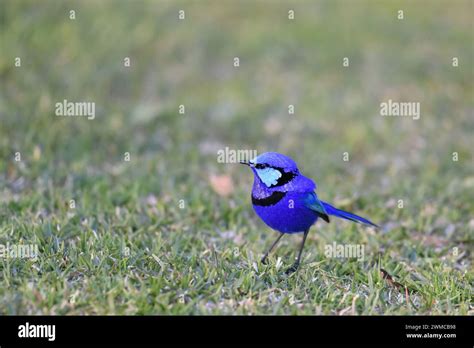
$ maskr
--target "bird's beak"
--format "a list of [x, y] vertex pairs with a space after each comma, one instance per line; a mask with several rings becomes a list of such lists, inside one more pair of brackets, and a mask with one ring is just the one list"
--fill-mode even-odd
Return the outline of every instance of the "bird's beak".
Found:
[[250, 162], [245, 161], [241, 161], [238, 163], [249, 166], [250, 167], [254, 167], [254, 163], [253, 163], [249, 161]]

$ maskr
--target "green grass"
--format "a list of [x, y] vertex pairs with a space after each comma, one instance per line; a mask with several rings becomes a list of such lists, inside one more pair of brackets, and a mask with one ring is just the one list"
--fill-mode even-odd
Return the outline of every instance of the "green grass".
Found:
[[[473, 154], [473, 1], [299, 1], [292, 3], [249, 2], [85, 1], [6, 1], [1, 4], [0, 112], [0, 244], [38, 244], [40, 253], [37, 260], [0, 258], [0, 314], [473, 314], [474, 169]], [[241, 166], [216, 163], [216, 152], [224, 147], [282, 152], [296, 159], [304, 174], [317, 180], [319, 197], [368, 218], [382, 226], [379, 232], [342, 221], [327, 224], [319, 222], [310, 231], [300, 270], [289, 277], [284, 274], [299, 246], [301, 236], [286, 236], [266, 266], [258, 262], [263, 252], [277, 236], [255, 216], [250, 203], [251, 173]], [[389, 99], [421, 102], [421, 120], [380, 117], [379, 104]], [[53, 104], [63, 100], [96, 102], [96, 119], [55, 117]], [[365, 245], [364, 260], [326, 258], [323, 247], [333, 242]], [[209, 180], [211, 174], [230, 176], [234, 189], [225, 198], [214, 191]], [[380, 274], [379, 267], [388, 271], [409, 292], [390, 285]], [[186, 9], [186, 21], [177, 21], [177, 11]], [[286, 20], [289, 7], [295, 10], [296, 20]], [[399, 8], [405, 9], [405, 20], [395, 19]], [[287, 115], [288, 104], [296, 105], [296, 115]], [[122, 67], [125, 56], [131, 57], [132, 68]], [[76, 9], [76, 21], [68, 20], [69, 9]], [[344, 56], [350, 57], [350, 68], [341, 67]], [[14, 68], [14, 57], [22, 58], [22, 68]], [[240, 57], [241, 67], [233, 68], [233, 57]], [[460, 67], [451, 67], [453, 56], [459, 57]], [[180, 103], [187, 107], [184, 115], [177, 113]], [[131, 153], [131, 162], [123, 161], [125, 151]], [[345, 151], [350, 153], [350, 162], [341, 160]], [[22, 162], [14, 161], [15, 152], [21, 152]], [[459, 152], [459, 161], [453, 163], [452, 152]], [[68, 204], [73, 198], [77, 206], [72, 210]]]

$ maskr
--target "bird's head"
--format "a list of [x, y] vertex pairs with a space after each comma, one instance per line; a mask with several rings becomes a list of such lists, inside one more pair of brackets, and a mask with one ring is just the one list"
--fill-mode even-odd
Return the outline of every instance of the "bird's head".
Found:
[[299, 175], [299, 171], [295, 162], [290, 158], [282, 154], [274, 152], [266, 152], [247, 162], [240, 162], [241, 164], [248, 165], [253, 171], [256, 178], [268, 188], [279, 187], [289, 183], [294, 178]]

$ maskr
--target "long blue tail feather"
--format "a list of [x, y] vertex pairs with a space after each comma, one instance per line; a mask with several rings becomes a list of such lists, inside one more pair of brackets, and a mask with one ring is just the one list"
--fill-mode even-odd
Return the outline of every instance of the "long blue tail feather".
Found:
[[321, 201], [322, 205], [323, 204], [326, 211], [329, 215], [331, 215], [349, 220], [354, 222], [359, 223], [365, 224], [370, 226], [379, 227], [379, 226], [364, 218], [354, 214], [334, 207], [328, 203]]

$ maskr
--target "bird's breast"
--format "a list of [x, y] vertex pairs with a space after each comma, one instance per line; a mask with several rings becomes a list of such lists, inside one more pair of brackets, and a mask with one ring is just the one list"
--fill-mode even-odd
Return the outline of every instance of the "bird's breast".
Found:
[[289, 233], [302, 232], [308, 229], [317, 219], [317, 215], [311, 210], [306, 207], [303, 199], [306, 194], [297, 192], [282, 192], [276, 191], [267, 196], [259, 197], [252, 195], [252, 199], [253, 207], [258, 216], [270, 227], [284, 233]]

